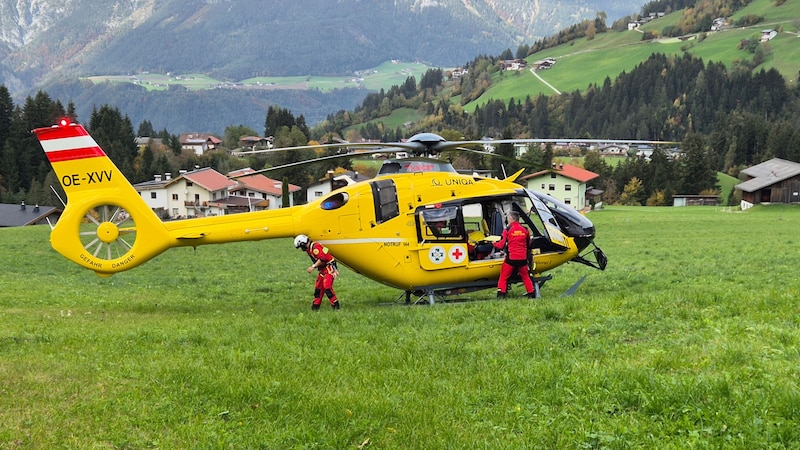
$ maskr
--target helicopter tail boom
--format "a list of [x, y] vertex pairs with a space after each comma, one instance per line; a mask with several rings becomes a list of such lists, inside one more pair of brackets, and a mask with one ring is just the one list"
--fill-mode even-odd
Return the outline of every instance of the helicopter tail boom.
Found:
[[136, 267], [172, 247], [190, 246], [294, 236], [294, 225], [292, 215], [294, 208], [271, 210], [231, 216], [217, 216], [162, 222], [122, 173], [82, 126], [63, 119], [59, 125], [33, 130], [40, 142], [68, 199], [61, 217], [53, 228], [50, 236], [51, 246], [66, 258], [104, 277]]

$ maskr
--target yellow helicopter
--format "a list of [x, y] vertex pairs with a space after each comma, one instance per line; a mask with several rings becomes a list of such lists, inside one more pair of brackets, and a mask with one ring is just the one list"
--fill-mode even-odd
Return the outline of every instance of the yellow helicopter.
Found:
[[81, 124], [62, 119], [58, 125], [34, 130], [68, 198], [64, 211], [51, 233], [51, 246], [66, 258], [104, 277], [137, 267], [170, 248], [291, 237], [302, 234], [327, 246], [339, 262], [365, 277], [404, 291], [407, 304], [415, 294], [418, 302], [435, 303], [437, 298], [495, 287], [505, 255], [493, 247], [505, 226], [503, 219], [508, 211], [520, 212], [520, 221], [533, 235], [530, 270], [538, 298], [542, 284], [551, 277], [544, 273], [572, 260], [604, 271], [608, 258], [594, 243], [595, 230], [591, 221], [567, 205], [551, 197], [513, 183], [522, 170], [502, 180], [458, 173], [449, 162], [429, 157], [439, 152], [485, 141], [447, 141], [434, 133], [421, 133], [402, 143], [382, 144], [406, 150], [411, 157], [386, 160], [375, 178], [341, 188], [311, 203], [286, 208], [162, 222]]

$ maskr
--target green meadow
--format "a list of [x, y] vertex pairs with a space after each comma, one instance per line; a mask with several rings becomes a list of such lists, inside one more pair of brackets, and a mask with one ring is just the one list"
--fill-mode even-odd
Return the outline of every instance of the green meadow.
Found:
[[345, 88], [363, 88], [374, 91], [401, 85], [411, 76], [418, 80], [430, 67], [421, 63], [387, 61], [380, 65], [349, 76], [320, 76], [314, 75], [273, 77], [256, 77], [234, 82], [229, 80], [219, 80], [202, 74], [140, 73], [133, 75], [98, 75], [85, 78], [94, 83], [132, 83], [142, 86], [149, 91], [167, 90], [170, 85], [179, 85], [191, 90], [201, 90], [236, 87], [250, 89], [315, 89], [324, 92]]
[[[307, 257], [293, 248], [289, 239], [170, 250], [139, 268], [104, 279], [67, 261], [50, 248], [47, 226], [0, 230], [0, 448], [19, 449], [91, 448], [438, 449], [800, 448], [800, 292], [799, 207], [771, 206], [745, 210], [705, 207], [612, 207], [589, 213], [598, 230], [597, 242], [610, 258], [604, 273], [572, 263], [556, 269], [538, 301], [516, 297], [498, 302], [490, 289], [434, 305], [406, 306], [397, 302], [400, 293], [345, 269], [336, 285], [343, 309], [310, 311], [312, 276], [306, 273]], [[583, 274], [588, 278], [574, 296], [560, 296]]]

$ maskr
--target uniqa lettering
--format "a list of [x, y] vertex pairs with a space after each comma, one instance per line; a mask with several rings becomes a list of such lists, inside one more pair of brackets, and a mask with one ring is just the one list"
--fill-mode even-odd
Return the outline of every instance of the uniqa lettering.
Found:
[[449, 186], [452, 185], [471, 185], [473, 184], [473, 180], [469, 179], [445, 179], [445, 184]]

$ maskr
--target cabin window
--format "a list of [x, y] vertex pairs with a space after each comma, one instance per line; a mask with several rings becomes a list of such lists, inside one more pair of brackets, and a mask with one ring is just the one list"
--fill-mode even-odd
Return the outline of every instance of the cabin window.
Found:
[[567, 191], [571, 191], [571, 186], [572, 188], [571, 184], [567, 184], [564, 186], [564, 190]]
[[178, 201], [179, 199], [179, 198], [178, 194], [172, 194], [172, 200], [174, 201]]
[[347, 194], [343, 192], [340, 192], [333, 195], [322, 201], [321, 206], [322, 210], [334, 210], [340, 208], [346, 204], [349, 198]]
[[556, 185], [554, 184], [550, 184], [548, 188], [549, 191], [555, 191], [556, 189]]
[[421, 240], [428, 241], [464, 241], [463, 227], [461, 218], [457, 206], [445, 206], [436, 208], [427, 208], [419, 210], [418, 219], [420, 236]]
[[151, 199], [157, 199], [157, 193], [155, 192], [151, 192]]
[[374, 181], [370, 183], [373, 193], [373, 198], [375, 210], [376, 224], [379, 224], [389, 220], [399, 215], [399, 206], [396, 185], [392, 179]]

